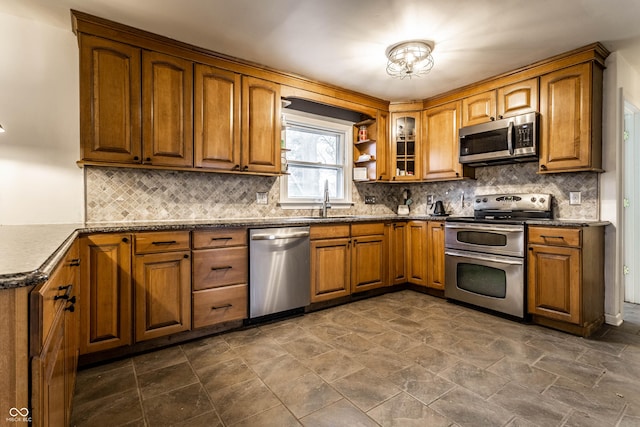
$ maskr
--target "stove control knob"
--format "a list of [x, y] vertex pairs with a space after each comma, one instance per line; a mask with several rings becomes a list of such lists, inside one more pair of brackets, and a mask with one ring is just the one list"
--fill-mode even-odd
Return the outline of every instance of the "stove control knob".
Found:
[[479, 198], [475, 200], [476, 203], [480, 203], [481, 201]]
[[540, 203], [545, 203], [545, 199], [546, 198], [542, 197], [539, 199]]
[[485, 203], [489, 201], [488, 200], [486, 197], [481, 200]]
[[531, 202], [534, 203], [536, 202], [536, 197], [531, 197]]

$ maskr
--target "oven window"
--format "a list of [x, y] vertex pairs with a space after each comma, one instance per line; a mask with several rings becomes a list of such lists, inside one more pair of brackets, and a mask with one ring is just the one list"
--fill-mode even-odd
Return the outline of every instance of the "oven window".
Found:
[[498, 298], [506, 298], [507, 278], [505, 270], [476, 264], [464, 263], [457, 263], [457, 287], [476, 294]]
[[494, 233], [483, 231], [461, 231], [457, 233], [457, 239], [459, 242], [477, 245], [491, 246], [498, 247], [502, 247], [506, 246], [507, 242], [507, 234], [502, 234]]

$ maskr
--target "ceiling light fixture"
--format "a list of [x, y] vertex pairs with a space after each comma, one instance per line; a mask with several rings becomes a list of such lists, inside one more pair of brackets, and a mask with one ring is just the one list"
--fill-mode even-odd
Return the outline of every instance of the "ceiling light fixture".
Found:
[[431, 52], [433, 51], [434, 45], [433, 41], [419, 40], [411, 40], [397, 43], [392, 45], [387, 48], [386, 53], [388, 60], [386, 71], [390, 76], [402, 79], [406, 77], [421, 76], [426, 74], [433, 68], [434, 62]]
[[4, 133], [5, 131], [5, 130], [0, 123], [0, 133]]

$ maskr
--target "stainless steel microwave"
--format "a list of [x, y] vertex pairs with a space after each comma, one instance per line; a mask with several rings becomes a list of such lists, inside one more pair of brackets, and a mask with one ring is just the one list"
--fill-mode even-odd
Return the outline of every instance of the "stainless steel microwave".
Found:
[[537, 112], [525, 114], [471, 126], [460, 128], [459, 133], [459, 162], [473, 166], [477, 166], [533, 161], [538, 159], [539, 116]]

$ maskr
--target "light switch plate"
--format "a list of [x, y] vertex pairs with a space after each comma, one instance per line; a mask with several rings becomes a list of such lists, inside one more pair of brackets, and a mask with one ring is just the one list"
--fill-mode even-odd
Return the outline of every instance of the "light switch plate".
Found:
[[268, 205], [268, 192], [257, 192], [256, 195], [256, 204]]
[[578, 192], [570, 192], [569, 195], [569, 201], [570, 205], [581, 205], [581, 192], [577, 191]]
[[434, 195], [427, 195], [426, 198], [426, 204], [428, 205], [432, 205], [434, 202]]
[[367, 195], [364, 198], [365, 205], [366, 204], [376, 204], [376, 198], [375, 196]]

